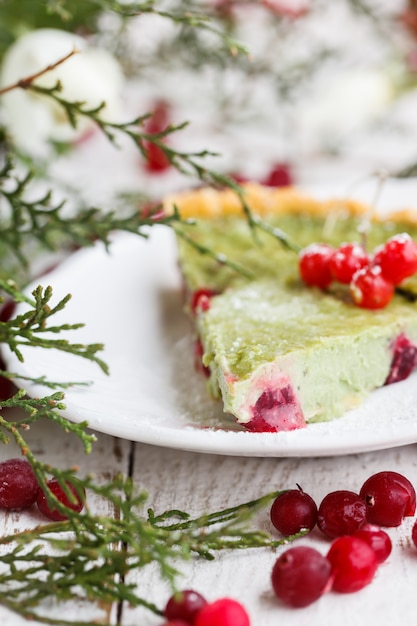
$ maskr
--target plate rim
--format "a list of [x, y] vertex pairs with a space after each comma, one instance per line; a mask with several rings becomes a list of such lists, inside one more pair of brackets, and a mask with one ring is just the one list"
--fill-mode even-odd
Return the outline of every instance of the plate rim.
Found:
[[[72, 422], [87, 421], [89, 429], [125, 439], [158, 446], [195, 452], [236, 456], [303, 457], [345, 455], [396, 447], [417, 442], [417, 421], [411, 426], [406, 420], [406, 427], [395, 432], [373, 429], [371, 437], [366, 437], [361, 441], [360, 435], [369, 431], [342, 430], [340, 440], [337, 440], [338, 423], [349, 418], [351, 412], [330, 422], [310, 424], [304, 429], [289, 432], [271, 433], [256, 433], [187, 426], [178, 428], [164, 425], [152, 424], [146, 415], [135, 416], [135, 428], [131, 429], [122, 428], [121, 423], [114, 419], [104, 419], [101, 411], [93, 412], [89, 410], [85, 411], [71, 399], [71, 390], [64, 390], [66, 407], [61, 414]], [[98, 262], [105, 252], [104, 246], [100, 242], [92, 247], [75, 252], [47, 275], [48, 283], [62, 284], [69, 275], [75, 276], [85, 263]], [[137, 234], [125, 233], [116, 233], [111, 243], [109, 261], [116, 256], [122, 265], [128, 262], [132, 247], [140, 251], [140, 243], [136, 244], [139, 238]], [[9, 370], [25, 376], [31, 375], [25, 360], [22, 364], [7, 346], [3, 346], [2, 354]], [[142, 242], [145, 252], [137, 252], [146, 255], [151, 246], [165, 245], [169, 240], [153, 229], [149, 240]], [[24, 387], [28, 394], [34, 397], [49, 393], [46, 387], [25, 382]], [[170, 245], [163, 249], [172, 254], [174, 234], [166, 229], [171, 239]], [[25, 290], [28, 294], [43, 280], [36, 279]], [[334, 434], [322, 425], [335, 424]], [[178, 269], [178, 290], [180, 287], [180, 278]]]

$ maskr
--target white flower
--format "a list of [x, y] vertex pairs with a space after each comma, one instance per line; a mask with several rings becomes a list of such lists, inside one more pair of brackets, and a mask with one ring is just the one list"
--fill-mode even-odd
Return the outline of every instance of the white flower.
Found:
[[[102, 112], [103, 119], [113, 121], [119, 117], [121, 108], [120, 94], [123, 78], [120, 66], [106, 50], [89, 47], [84, 39], [69, 32], [52, 29], [40, 29], [25, 34], [14, 43], [6, 53], [0, 75], [0, 85], [4, 87], [30, 76], [57, 62], [74, 49], [79, 51], [54, 69], [43, 74], [36, 80], [36, 84], [45, 87], [52, 87], [59, 80], [62, 85], [61, 96], [67, 100], [84, 102], [88, 108], [96, 107], [105, 101], [105, 107]], [[88, 118], [79, 117], [76, 130], [72, 128], [64, 110], [49, 97], [36, 94], [28, 90], [17, 88], [0, 97], [0, 105], [8, 131], [17, 146], [26, 151], [38, 154], [44, 152], [48, 140], [63, 142], [71, 142], [83, 135], [92, 123]]]

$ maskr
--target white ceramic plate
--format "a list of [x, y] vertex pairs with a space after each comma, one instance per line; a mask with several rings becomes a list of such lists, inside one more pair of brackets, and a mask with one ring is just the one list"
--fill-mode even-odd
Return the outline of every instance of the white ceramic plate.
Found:
[[[220, 405], [208, 396], [203, 378], [193, 370], [191, 327], [182, 310], [181, 284], [172, 232], [163, 227], [153, 228], [149, 241], [127, 233], [116, 236], [108, 254], [100, 243], [93, 248], [78, 252], [42, 280], [43, 285], [52, 284], [55, 300], [70, 292], [73, 297], [64, 311], [59, 314], [59, 322], [84, 322], [86, 326], [67, 335], [73, 342], [104, 343], [103, 358], [110, 366], [110, 376], [103, 374], [98, 366], [78, 357], [56, 351], [25, 348], [23, 364], [7, 351], [5, 356], [9, 369], [25, 376], [45, 376], [54, 381], [92, 381], [88, 387], [74, 387], [66, 391], [66, 418], [75, 422], [87, 420], [92, 429], [124, 438], [162, 446], [203, 452], [245, 456], [314, 456], [353, 453], [417, 442], [417, 374], [403, 382], [378, 390], [361, 407], [330, 423], [315, 424], [298, 431], [274, 434], [242, 432], [230, 416], [222, 414]], [[29, 395], [38, 396], [49, 393], [45, 387], [24, 383]]]

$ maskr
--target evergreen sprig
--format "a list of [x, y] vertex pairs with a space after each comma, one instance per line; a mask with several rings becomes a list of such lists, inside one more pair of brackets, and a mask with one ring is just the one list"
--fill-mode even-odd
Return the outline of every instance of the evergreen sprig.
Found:
[[[104, 211], [95, 207], [83, 207], [75, 211], [67, 211], [65, 201], [54, 201], [54, 190], [50, 189], [43, 193], [35, 193], [31, 184], [35, 179], [35, 173], [33, 169], [22, 173], [16, 168], [14, 159], [9, 156], [0, 170], [0, 196], [6, 204], [8, 218], [0, 219], [0, 242], [3, 256], [16, 257], [17, 261], [25, 267], [29, 265], [28, 255], [34, 257], [33, 245], [35, 241], [44, 250], [54, 251], [66, 249], [91, 246], [97, 240], [102, 241], [107, 247], [110, 243], [111, 234], [118, 230], [134, 233], [144, 237], [148, 236], [149, 228], [155, 224], [154, 211], [141, 211], [134, 207], [126, 216], [117, 211]], [[179, 217], [174, 215], [166, 216], [158, 215], [158, 224], [169, 225]]]
[[3, 570], [0, 574], [0, 592], [3, 604], [27, 618], [39, 620], [47, 624], [81, 624], [76, 620], [55, 619], [51, 621], [42, 605], [45, 600], [52, 598], [59, 602], [82, 600], [99, 604], [126, 601], [133, 607], [142, 605], [160, 615], [162, 610], [141, 596], [135, 585], [126, 582], [125, 575], [153, 563], [157, 563], [162, 577], [175, 589], [179, 562], [189, 560], [195, 554], [202, 558], [212, 559], [214, 552], [230, 549], [274, 548], [282, 544], [283, 540], [275, 540], [262, 531], [248, 529], [248, 521], [260, 508], [270, 504], [277, 494], [273, 493], [256, 500], [216, 513], [216, 524], [214, 528], [207, 515], [189, 521], [186, 527], [174, 528], [156, 524], [154, 519], [139, 514], [145, 500], [144, 494], [134, 493], [130, 480], [120, 475], [102, 489], [94, 480], [87, 478], [77, 482], [90, 492], [94, 492], [120, 513], [117, 519], [90, 513], [72, 513], [69, 521], [49, 523], [31, 530], [0, 538], [0, 545], [10, 546], [2, 559]]
[[[25, 400], [19, 395], [2, 406], [22, 407], [28, 414], [26, 418], [15, 421], [5, 420], [0, 414], [0, 430], [3, 440], [13, 439], [31, 464], [40, 486], [44, 490], [50, 506], [68, 515], [67, 521], [47, 523], [25, 531], [0, 538], [0, 546], [8, 546], [1, 556], [0, 595], [2, 604], [28, 619], [38, 619], [41, 623], [79, 626], [85, 622], [50, 617], [45, 603], [49, 598], [61, 603], [75, 600], [97, 604], [126, 601], [132, 606], [143, 606], [158, 614], [162, 614], [161, 609], [143, 598], [136, 586], [126, 581], [127, 574], [153, 563], [158, 564], [161, 575], [175, 591], [179, 564], [195, 556], [211, 560], [217, 552], [230, 549], [275, 548], [288, 540], [276, 540], [267, 533], [250, 526], [255, 515], [266, 509], [280, 492], [273, 492], [257, 499], [218, 511], [193, 518], [183, 511], [172, 510], [156, 515], [152, 509], [144, 510], [147, 499], [146, 493], [136, 491], [131, 479], [121, 474], [104, 484], [99, 484], [94, 476], [80, 477], [75, 469], [57, 469], [38, 461], [22, 435], [29, 425], [42, 418], [63, 421], [57, 413], [62, 407], [60, 393], [41, 400]], [[87, 510], [80, 513], [60, 503], [47, 488], [47, 481], [52, 476], [66, 490], [73, 484], [79, 493], [87, 492]], [[116, 513], [114, 517], [96, 514], [88, 509], [88, 499], [93, 495]], [[82, 438], [86, 451], [91, 448], [92, 438], [85, 433], [85, 425], [68, 425], [68, 429]]]
[[150, 133], [145, 130], [146, 122], [153, 113], [148, 113], [136, 117], [125, 122], [113, 122], [105, 119], [103, 115], [105, 111], [105, 102], [93, 107], [88, 107], [84, 101], [71, 101], [61, 95], [62, 85], [59, 80], [52, 87], [45, 87], [38, 84], [28, 76], [24, 81], [19, 81], [16, 86], [50, 98], [64, 110], [71, 126], [76, 129], [80, 118], [87, 118], [95, 123], [111, 143], [117, 145], [117, 136], [124, 135], [131, 139], [142, 155], [146, 159], [149, 144], [153, 144], [161, 150], [168, 160], [170, 164], [180, 172], [188, 176], [193, 175], [202, 181], [213, 184], [224, 184], [229, 178], [207, 168], [203, 165], [202, 160], [209, 156], [215, 156], [217, 154], [205, 149], [195, 152], [185, 152], [174, 148], [165, 141], [167, 137], [184, 129], [188, 123], [184, 122], [176, 125], [170, 124], [164, 129], [158, 132]]
[[[21, 431], [25, 431], [31, 426], [42, 420], [47, 420], [60, 426], [64, 432], [75, 434], [81, 440], [86, 454], [90, 453], [96, 437], [87, 433], [87, 422], [72, 423], [62, 416], [61, 411], [65, 408], [63, 392], [56, 392], [52, 395], [41, 398], [30, 398], [26, 396], [25, 391], [21, 389], [13, 396], [6, 400], [0, 400], [0, 410], [13, 409], [15, 416], [18, 409], [20, 417], [12, 420], [4, 415], [0, 415], [0, 438], [2, 442], [8, 444], [11, 439], [16, 441], [20, 447], [23, 455], [30, 458], [32, 465], [36, 468], [39, 463], [31, 452], [29, 447], [21, 435]], [[43, 485], [44, 476], [42, 472], [37, 476]]]
[[[68, 515], [68, 521], [48, 524], [0, 539], [0, 544], [9, 547], [1, 558], [0, 593], [3, 605], [29, 619], [36, 619], [46, 624], [70, 624], [81, 626], [84, 622], [49, 616], [44, 604], [49, 598], [61, 603], [78, 600], [96, 604], [128, 602], [132, 606], [143, 606], [157, 613], [161, 610], [141, 596], [136, 586], [125, 582], [128, 573], [156, 562], [162, 575], [175, 590], [179, 564], [194, 555], [211, 560], [218, 550], [276, 546], [282, 543], [255, 529], [248, 528], [249, 521], [261, 506], [266, 506], [276, 494], [192, 520], [185, 512], [171, 511], [156, 516], [150, 508], [147, 514], [143, 513], [144, 494], [136, 493], [130, 477], [118, 476], [102, 486], [91, 476], [80, 478], [75, 470], [54, 468], [38, 460], [24, 438], [25, 430], [45, 418], [79, 437], [88, 453], [95, 438], [87, 433], [87, 424], [72, 424], [63, 417], [64, 394], [60, 391], [40, 399], [28, 398], [22, 389], [8, 400], [0, 402], [0, 408], [17, 410], [21, 416], [17, 421], [0, 417], [0, 439], [4, 444], [13, 439], [32, 466], [41, 489], [45, 492], [49, 505]], [[24, 250], [28, 240], [36, 240], [46, 248], [54, 249], [66, 241], [85, 246], [98, 237], [107, 245], [112, 231], [122, 229], [147, 237], [146, 227], [158, 224], [173, 226], [181, 223], [181, 216], [175, 210], [172, 215], [162, 216], [156, 211], [136, 211], [125, 219], [114, 213], [104, 215], [94, 208], [69, 217], [64, 215], [62, 202], [54, 202], [50, 191], [33, 200], [28, 193], [33, 173], [17, 174], [12, 158], [6, 158], [0, 174], [0, 192], [10, 211], [10, 220], [0, 224], [3, 244], [15, 253], [21, 263], [27, 262]], [[93, 361], [105, 372], [108, 366], [96, 355], [103, 347], [99, 344], [86, 345], [71, 343], [61, 335], [80, 328], [81, 324], [54, 324], [54, 315], [62, 312], [69, 300], [69, 294], [53, 305], [51, 288], [39, 286], [29, 295], [20, 291], [14, 281], [4, 278], [0, 283], [0, 290], [17, 303], [25, 303], [27, 310], [0, 324], [0, 343], [6, 344], [23, 361], [22, 348], [28, 346], [65, 351]], [[29, 79], [18, 84], [16, 88], [33, 89], [54, 100], [66, 111], [71, 124], [75, 125], [80, 114], [95, 121], [110, 141], [115, 142], [118, 132], [128, 135], [143, 153], [147, 142], [153, 142], [160, 147], [175, 167], [185, 173], [191, 173], [212, 184], [232, 186], [240, 195], [240, 187], [226, 177], [205, 168], [199, 160], [211, 153], [205, 151], [190, 154], [175, 151], [163, 140], [171, 133], [182, 129], [183, 125], [152, 135], [141, 130], [148, 116], [143, 116], [125, 124], [111, 124], [102, 120], [102, 106], [90, 110], [80, 102], [69, 102], [61, 98], [59, 83], [44, 91]], [[55, 478], [70, 498], [69, 485], [74, 485], [80, 494], [85, 490], [107, 503], [117, 516], [96, 515], [87, 508], [84, 513], [78, 513], [60, 503], [47, 487], [49, 477]], [[28, 380], [55, 386], [42, 378]], [[172, 523], [173, 517], [181, 517], [181, 523]], [[217, 255], [219, 261], [229, 263], [225, 257]], [[1, 372], [12, 379], [12, 373]]]
[[[130, 138], [145, 158], [149, 144], [157, 146], [176, 170], [186, 175], [196, 177], [202, 182], [218, 187], [227, 187], [233, 190], [240, 200], [243, 212], [256, 239], [256, 230], [259, 229], [273, 236], [288, 249], [298, 252], [299, 248], [282, 230], [272, 227], [258, 216], [254, 215], [245, 197], [244, 189], [230, 177], [204, 165], [204, 159], [215, 154], [207, 150], [192, 152], [180, 151], [172, 147], [165, 141], [168, 136], [181, 130], [188, 124], [170, 125], [157, 133], [148, 133], [143, 127], [151, 114], [145, 114], [127, 122], [119, 123], [108, 121], [103, 118], [104, 103], [96, 107], [88, 108], [83, 102], [67, 100], [61, 96], [62, 86], [59, 81], [51, 87], [38, 86], [34, 81], [39, 73], [17, 82], [13, 87], [27, 89], [50, 98], [63, 108], [67, 115], [69, 123], [76, 129], [80, 117], [85, 117], [94, 122], [112, 143], [117, 144], [117, 136], [121, 134]], [[83, 246], [91, 244], [94, 237], [109, 244], [109, 234], [115, 230], [127, 230], [144, 236], [143, 227], [156, 224], [152, 216], [137, 211], [123, 219], [113, 212], [103, 216], [97, 209], [92, 208], [79, 212], [75, 219], [62, 217], [63, 202], [59, 203], [55, 206], [50, 206], [52, 195], [50, 191], [35, 202], [26, 201], [24, 193], [32, 175], [28, 174], [21, 179], [17, 178], [12, 190], [3, 190], [3, 194], [8, 201], [14, 216], [13, 223], [4, 233], [4, 239], [19, 256], [22, 262], [22, 235], [28, 232], [40, 242], [51, 249], [60, 233], [61, 240], [63, 234], [75, 244]], [[178, 235], [203, 254], [210, 255], [219, 262], [249, 277], [248, 271], [235, 263], [223, 253], [209, 250], [201, 246], [181, 228], [175, 228], [176, 223], [181, 224], [181, 216], [177, 210], [171, 214], [158, 219], [158, 223], [173, 226]], [[10, 178], [14, 169], [9, 160], [4, 166], [3, 178]], [[1, 183], [2, 173], [0, 171], [0, 193], [2, 193]]]
[[[81, 357], [96, 363], [104, 372], [108, 374], [108, 365], [96, 355], [103, 349], [103, 344], [90, 344], [72, 343], [67, 339], [61, 338], [62, 334], [81, 328], [85, 324], [79, 323], [72, 323], [50, 324], [50, 320], [55, 315], [63, 310], [71, 297], [69, 293], [55, 304], [52, 304], [53, 291], [50, 286], [44, 288], [40, 285], [32, 291], [32, 298], [19, 290], [14, 282], [10, 280], [0, 280], [0, 289], [11, 297], [14, 302], [25, 302], [29, 309], [6, 321], [0, 321], [0, 343], [6, 344], [22, 363], [24, 359], [21, 350], [22, 346], [39, 347], [45, 349], [54, 349]], [[61, 335], [56, 339], [54, 335]]]
[[[68, 516], [68, 521], [44, 524], [33, 529], [0, 538], [0, 545], [6, 548], [1, 554], [0, 584], [0, 602], [19, 615], [53, 625], [91, 626], [90, 622], [48, 616], [48, 599], [63, 603], [79, 599], [99, 606], [126, 601], [133, 606], [143, 606], [160, 615], [162, 610], [142, 597], [139, 589], [127, 582], [127, 574], [157, 562], [162, 577], [175, 589], [178, 571], [182, 561], [196, 556], [210, 560], [221, 549], [274, 548], [283, 543], [251, 526], [252, 517], [269, 505], [279, 492], [273, 493], [252, 501], [193, 518], [183, 511], [171, 510], [158, 514], [150, 507], [146, 513], [146, 495], [136, 491], [131, 479], [121, 475], [104, 484], [99, 484], [94, 476], [80, 477], [76, 470], [51, 467], [37, 458], [26, 441], [25, 430], [45, 419], [79, 438], [88, 454], [96, 438], [88, 432], [86, 423], [74, 424], [64, 418], [65, 400], [62, 390], [40, 398], [29, 398], [22, 389], [9, 399], [0, 401], [0, 442], [14, 441], [31, 464], [50, 505]], [[3, 266], [13, 254], [21, 264], [28, 265], [29, 243], [34, 241], [51, 250], [61, 249], [65, 245], [88, 246], [98, 239], [109, 245], [112, 231], [123, 230], [147, 237], [148, 228], [158, 224], [172, 226], [179, 236], [188, 237], [182, 230], [181, 216], [177, 211], [166, 217], [134, 209], [126, 218], [114, 212], [106, 213], [94, 207], [83, 208], [68, 216], [65, 203], [51, 189], [34, 196], [31, 186], [35, 176], [33, 168], [23, 171], [17, 168], [12, 148], [6, 141], [7, 128], [0, 128], [0, 201], [7, 211], [0, 221], [0, 254]], [[181, 131], [187, 124], [171, 125], [159, 133], [147, 133], [146, 125], [149, 115], [140, 116], [121, 124], [106, 121], [104, 103], [91, 108], [81, 101], [73, 102], [63, 98], [61, 83], [46, 88], [36, 82], [39, 72], [10, 87], [30, 90], [57, 103], [66, 114], [71, 125], [76, 127], [79, 117], [90, 118], [113, 144], [117, 144], [119, 135], [128, 137], [145, 157], [150, 142], [157, 146], [177, 170], [207, 184], [231, 187], [241, 199], [242, 209], [255, 236], [258, 229], [270, 234], [295, 253], [298, 248], [282, 232], [266, 224], [251, 211], [242, 189], [226, 176], [205, 167], [204, 158], [213, 154], [209, 151], [190, 152], [176, 151], [166, 140], [172, 134]], [[54, 303], [51, 289], [39, 286], [30, 296], [20, 291], [16, 283], [5, 278], [0, 281], [0, 290], [15, 302], [25, 304], [25, 312], [0, 323], [0, 344], [6, 344], [21, 360], [23, 347], [58, 349], [90, 360], [107, 372], [107, 366], [99, 357], [101, 344], [74, 344], [61, 337], [80, 328], [80, 324], [54, 323], [54, 316], [65, 308], [69, 295]], [[68, 23], [87, 24], [83, 16], [77, 23], [76, 14], [79, 8], [91, 17], [108, 10], [127, 20], [145, 13], [158, 15], [179, 25], [182, 35], [195, 29], [219, 36], [229, 54], [247, 53], [234, 39], [231, 31], [218, 31], [216, 22], [191, 7], [189, 2], [179, 2], [170, 10], [163, 10], [156, 1], [120, 2], [113, 0], [89, 0], [83, 3], [65, 0], [49, 0], [43, 4], [49, 16], [54, 13]], [[79, 514], [64, 506], [47, 489], [47, 481], [53, 476], [70, 497], [69, 484], [87, 492], [87, 508]], [[319, 51], [305, 66], [293, 65], [293, 76], [282, 76], [281, 93], [297, 83], [297, 77], [306, 75], [328, 55]], [[93, 495], [118, 515], [98, 515], [89, 509], [88, 502]], [[373, 19], [365, 0], [345, 0], [368, 18]], [[40, 377], [27, 380], [54, 388], [67, 386], [75, 382], [57, 383]], [[220, 253], [200, 248], [200, 253], [212, 255], [219, 263], [233, 263]], [[268, 72], [268, 68], [254, 63], [253, 72]], [[42, 3], [29, 2], [28, 15]], [[0, 374], [13, 379], [15, 374], [0, 370]], [[2, 275], [10, 276], [10, 267], [2, 268]], [[183, 40], [188, 54], [190, 49], [186, 35]], [[189, 237], [189, 245], [199, 246]]]
[[183, 1], [173, 5], [170, 9], [165, 8], [161, 8], [161, 3], [157, 3], [156, 0], [146, 0], [143, 2], [119, 2], [116, 0], [95, 0], [100, 7], [102, 11], [111, 11], [117, 14], [124, 19], [135, 17], [142, 14], [151, 14], [159, 16], [166, 19], [180, 27], [188, 27], [193, 31], [203, 31], [211, 34], [215, 36], [217, 40], [221, 41], [228, 53], [234, 56], [243, 55], [248, 56], [248, 49], [237, 39], [223, 29], [219, 28], [212, 16], [206, 11], [202, 12], [198, 4]]

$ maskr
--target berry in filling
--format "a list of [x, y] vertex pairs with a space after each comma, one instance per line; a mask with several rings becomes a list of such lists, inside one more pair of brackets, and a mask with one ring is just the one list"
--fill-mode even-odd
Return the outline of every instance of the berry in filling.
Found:
[[390, 371], [385, 383], [385, 384], [389, 384], [401, 381], [407, 378], [417, 366], [417, 346], [407, 338], [404, 334], [400, 334], [395, 340], [392, 347], [393, 355]]
[[252, 420], [246, 424], [246, 428], [253, 432], [266, 432], [289, 431], [305, 426], [305, 422], [302, 411], [296, 398], [290, 383], [285, 386], [277, 389], [266, 389], [259, 397], [252, 409]]

